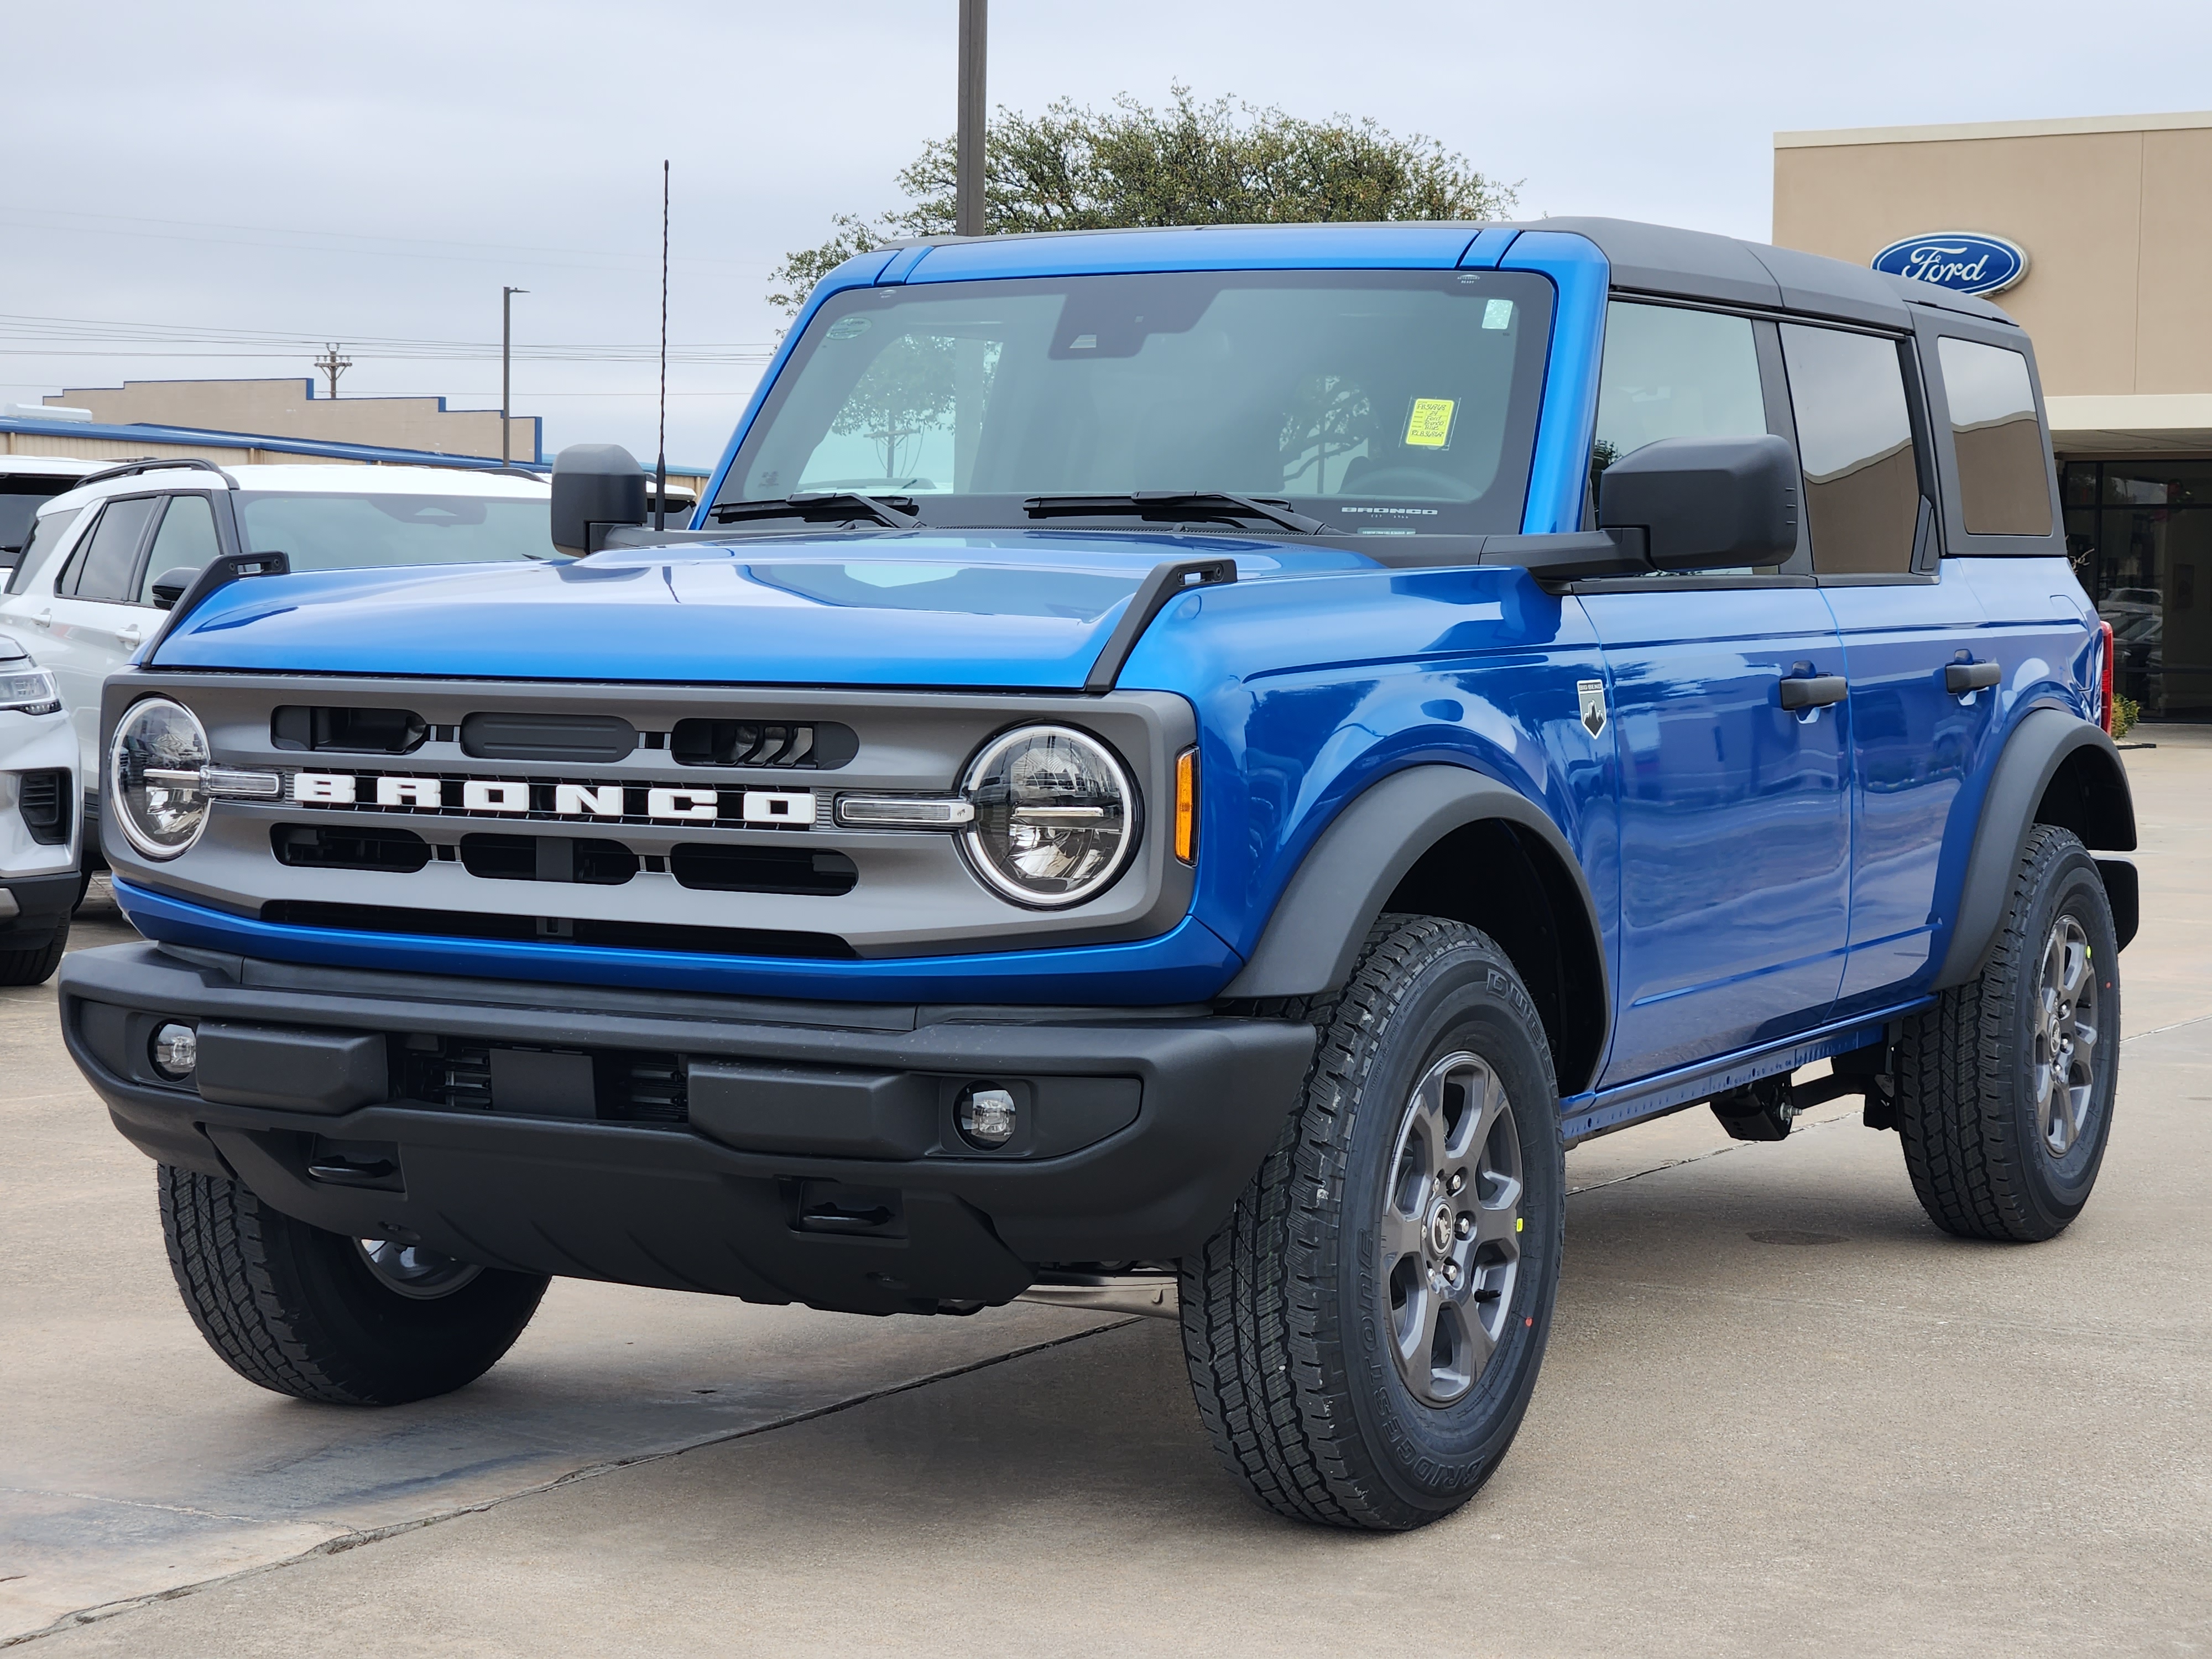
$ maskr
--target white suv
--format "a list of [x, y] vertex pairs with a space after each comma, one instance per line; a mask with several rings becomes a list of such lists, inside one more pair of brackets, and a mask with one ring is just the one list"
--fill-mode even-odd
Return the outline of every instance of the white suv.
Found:
[[96, 830], [100, 699], [103, 681], [159, 630], [167, 604], [198, 570], [219, 553], [285, 551], [293, 571], [559, 559], [550, 538], [549, 486], [532, 476], [478, 470], [305, 464], [220, 467], [202, 459], [136, 462], [96, 472], [40, 507], [30, 538], [0, 594], [0, 632], [14, 636], [54, 679], [77, 740], [77, 779], [84, 797], [86, 869], [100, 865]]

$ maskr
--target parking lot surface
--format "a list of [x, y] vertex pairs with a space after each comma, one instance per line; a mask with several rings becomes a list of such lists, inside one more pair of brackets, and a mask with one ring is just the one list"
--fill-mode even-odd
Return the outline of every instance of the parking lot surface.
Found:
[[[2190, 1654], [2212, 1651], [2212, 1232], [2203, 1197], [2212, 1153], [2212, 732], [2162, 727], [2129, 757], [2143, 841], [2144, 931], [2125, 957], [2125, 1041], [2116, 1128], [2096, 1198], [2060, 1240], [2023, 1249], [1949, 1240], [1922, 1217], [1896, 1146], [1838, 1102], [1778, 1146], [1734, 1146], [1700, 1109], [1577, 1148], [1558, 1328], [1533, 1409], [1504, 1470], [1460, 1515], [1407, 1537], [1352, 1537], [1299, 1527], [1252, 1509], [1216, 1467], [1192, 1411], [1173, 1328], [1022, 1305], [957, 1319], [872, 1321], [561, 1280], [516, 1351], [480, 1383], [446, 1400], [377, 1413], [301, 1405], [240, 1382], [202, 1346], [168, 1282], [148, 1164], [114, 1134], [59, 1047], [49, 988], [0, 994], [0, 1390], [8, 1424], [0, 1492], [0, 1634], [40, 1653], [612, 1655], [740, 1650], [1308, 1654], [1392, 1642], [1468, 1653]], [[128, 936], [112, 909], [87, 913], [81, 944]]]

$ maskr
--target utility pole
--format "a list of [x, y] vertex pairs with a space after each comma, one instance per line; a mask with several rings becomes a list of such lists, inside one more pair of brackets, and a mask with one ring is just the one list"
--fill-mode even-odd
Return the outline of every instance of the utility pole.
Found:
[[959, 235], [981, 237], [986, 234], [984, 198], [985, 161], [985, 131], [988, 118], [986, 94], [987, 0], [959, 0], [957, 131], [956, 143], [956, 226]]
[[333, 400], [337, 399], [338, 376], [347, 368], [352, 366], [352, 360], [338, 356], [338, 344], [331, 343], [326, 346], [325, 355], [315, 361], [315, 367], [327, 375], [329, 382], [329, 396]]
[[510, 460], [509, 433], [511, 398], [511, 301], [514, 295], [530, 292], [519, 287], [502, 286], [501, 401], [501, 459], [503, 465]]

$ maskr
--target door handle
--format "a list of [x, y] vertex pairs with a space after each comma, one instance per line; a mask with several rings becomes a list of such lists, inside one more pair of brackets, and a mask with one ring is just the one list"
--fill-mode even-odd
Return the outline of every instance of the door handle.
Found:
[[137, 623], [130, 623], [118, 630], [116, 636], [119, 643], [128, 649], [134, 650], [143, 642], [143, 635]]
[[1780, 681], [1780, 706], [1786, 710], [1800, 710], [1832, 705], [1844, 700], [1848, 691], [1848, 683], [1844, 676], [1786, 677]]
[[2001, 683], [2002, 677], [2002, 665], [1992, 661], [1960, 661], [1947, 665], [1944, 672], [1946, 690], [1952, 695], [1965, 696], [1983, 689], [1994, 688]]
[[50, 629], [52, 623], [52, 614], [50, 609], [40, 611], [31, 618], [33, 625], [42, 629]]

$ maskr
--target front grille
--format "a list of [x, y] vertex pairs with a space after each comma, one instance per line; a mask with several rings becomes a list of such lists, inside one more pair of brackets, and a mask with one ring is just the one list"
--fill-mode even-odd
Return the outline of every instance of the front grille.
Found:
[[18, 797], [20, 811], [32, 842], [42, 845], [63, 845], [70, 839], [67, 811], [68, 773], [59, 769], [27, 772], [20, 777]]
[[459, 846], [459, 860], [471, 876], [495, 879], [546, 881], [602, 885], [619, 885], [633, 878], [640, 866], [639, 856], [618, 842], [560, 836], [532, 836], [484, 834], [463, 836]]
[[424, 868], [432, 858], [429, 844], [414, 832], [376, 825], [317, 826], [280, 824], [271, 826], [272, 850], [279, 862], [291, 866], [410, 873]]
[[816, 851], [800, 848], [682, 843], [672, 848], [668, 869], [680, 885], [707, 890], [839, 896], [852, 890], [857, 881], [857, 866], [850, 857], [837, 851]]
[[289, 705], [277, 707], [271, 714], [271, 744], [279, 749], [349, 753], [407, 754], [423, 743], [430, 730], [420, 715], [406, 709]]
[[786, 723], [694, 718], [678, 720], [670, 735], [669, 750], [672, 758], [681, 764], [833, 770], [848, 763], [858, 751], [857, 735], [851, 727], [835, 722]]
[[264, 903], [260, 919], [271, 923], [351, 932], [564, 944], [598, 948], [659, 951], [690, 954], [851, 960], [858, 955], [843, 938], [824, 933], [490, 914], [289, 900]]
[[619, 761], [637, 749], [639, 733], [629, 720], [612, 715], [471, 713], [459, 723], [459, 741], [464, 752], [473, 757], [539, 763], [575, 762], [604, 763]]

